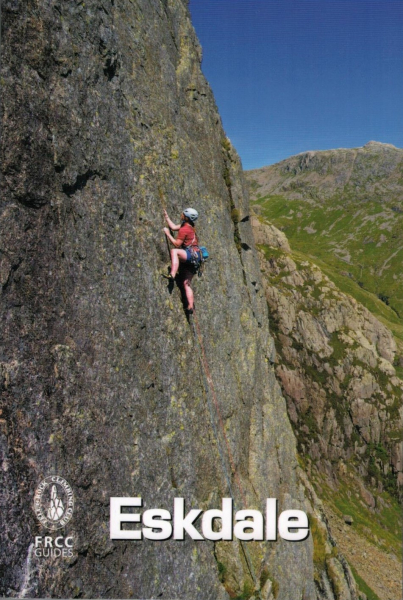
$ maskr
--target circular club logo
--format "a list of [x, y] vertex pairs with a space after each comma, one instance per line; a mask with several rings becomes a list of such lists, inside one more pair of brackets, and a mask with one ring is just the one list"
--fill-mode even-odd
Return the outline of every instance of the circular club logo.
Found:
[[37, 517], [44, 527], [50, 530], [56, 530], [62, 528], [69, 522], [72, 517], [74, 508], [74, 495], [71, 487], [65, 479], [57, 475], [47, 477], [40, 483], [35, 492], [34, 501], [34, 510]]

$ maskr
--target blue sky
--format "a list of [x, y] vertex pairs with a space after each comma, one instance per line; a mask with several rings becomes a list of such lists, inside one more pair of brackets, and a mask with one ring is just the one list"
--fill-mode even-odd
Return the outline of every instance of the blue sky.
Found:
[[372, 139], [403, 148], [403, 0], [190, 0], [189, 6], [193, 23], [203, 49], [203, 71], [213, 90], [226, 132], [240, 155], [245, 169], [256, 168], [273, 163], [303, 151], [362, 146]]

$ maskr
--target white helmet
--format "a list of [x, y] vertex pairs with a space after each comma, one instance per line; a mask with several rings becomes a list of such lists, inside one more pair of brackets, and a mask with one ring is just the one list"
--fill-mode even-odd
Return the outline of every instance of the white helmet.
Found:
[[198, 217], [198, 213], [195, 209], [191, 208], [186, 208], [182, 213], [192, 221], [196, 221]]

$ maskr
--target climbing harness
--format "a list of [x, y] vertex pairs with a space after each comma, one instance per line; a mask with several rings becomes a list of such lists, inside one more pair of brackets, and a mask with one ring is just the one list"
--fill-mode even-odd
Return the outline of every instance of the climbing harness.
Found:
[[184, 250], [189, 250], [190, 254], [190, 264], [194, 273], [197, 273], [200, 278], [203, 272], [204, 262], [200, 248], [194, 245], [192, 246], [187, 246]]
[[204, 264], [209, 257], [206, 247], [194, 244], [196, 238], [195, 234], [193, 240], [191, 244], [185, 247], [185, 250], [189, 250], [190, 254], [190, 262], [195, 273], [200, 277], [202, 276], [204, 269]]

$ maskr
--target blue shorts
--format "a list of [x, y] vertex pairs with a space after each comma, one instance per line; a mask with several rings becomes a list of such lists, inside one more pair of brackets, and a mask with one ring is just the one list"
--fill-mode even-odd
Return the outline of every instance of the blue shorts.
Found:
[[185, 249], [187, 257], [187, 262], [191, 262], [192, 260], [192, 252], [190, 248], [187, 248]]

